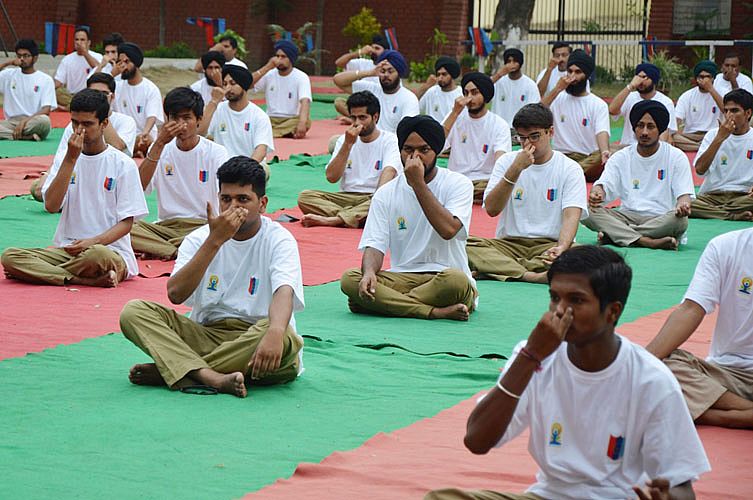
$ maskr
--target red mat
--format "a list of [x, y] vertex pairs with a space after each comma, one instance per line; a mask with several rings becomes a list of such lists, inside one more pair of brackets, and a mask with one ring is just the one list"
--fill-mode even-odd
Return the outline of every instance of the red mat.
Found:
[[[50, 113], [50, 117], [52, 128], [65, 128], [70, 122], [70, 112], [62, 111], [54, 111]], [[2, 108], [0, 108], [0, 119], [4, 119], [4, 113]]]
[[[536, 465], [527, 451], [527, 433], [485, 456], [476, 456], [467, 451], [462, 444], [466, 420], [480, 393], [430, 418], [389, 434], [378, 434], [355, 450], [333, 453], [318, 464], [302, 463], [290, 479], [284, 479], [244, 498], [284, 499], [295, 498], [319, 499], [344, 498], [392, 499], [397, 498], [421, 498], [428, 490], [445, 487], [482, 488], [504, 491], [520, 492], [535, 481]], [[752, 432], [700, 426], [698, 429], [713, 469], [693, 486], [699, 499], [748, 499], [753, 491], [753, 476], [739, 473], [753, 468], [753, 456], [750, 452]], [[652, 337], [672, 310], [666, 310], [619, 327], [621, 333], [640, 343], [645, 343]], [[703, 356], [707, 351], [715, 317], [707, 317], [686, 348]]]
[[340, 135], [344, 133], [347, 127], [335, 119], [329, 119], [327, 120], [319, 120], [313, 121], [310, 129], [304, 139], [278, 138], [274, 138], [275, 150], [274, 155], [279, 157], [282, 160], [289, 159], [291, 155], [307, 153], [314, 156], [328, 153], [328, 145], [330, 140], [333, 135]]
[[52, 163], [53, 155], [39, 156], [8, 158], [0, 159], [0, 198], [10, 195], [16, 195], [29, 193], [30, 186], [34, 179], [38, 178], [42, 172], [47, 171]]

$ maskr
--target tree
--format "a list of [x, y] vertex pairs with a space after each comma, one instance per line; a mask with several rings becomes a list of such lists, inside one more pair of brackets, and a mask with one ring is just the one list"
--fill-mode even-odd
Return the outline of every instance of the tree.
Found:
[[[515, 41], [527, 38], [534, 7], [535, 0], [500, 0], [496, 10], [493, 31], [498, 34], [499, 40], [506, 40], [511, 41], [504, 48], [515, 47]], [[503, 50], [497, 50], [496, 60], [494, 66], [497, 68], [503, 65], [502, 54]]]

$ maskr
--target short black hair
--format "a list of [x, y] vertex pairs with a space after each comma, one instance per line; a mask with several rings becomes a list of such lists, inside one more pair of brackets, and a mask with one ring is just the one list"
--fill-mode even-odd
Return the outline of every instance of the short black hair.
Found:
[[228, 35], [223, 35], [219, 40], [220, 43], [225, 41], [229, 41], [231, 45], [234, 49], [238, 49], [238, 42], [236, 38], [232, 36]]
[[76, 93], [73, 97], [70, 103], [70, 112], [94, 112], [100, 123], [109, 116], [110, 106], [106, 97], [101, 92], [87, 88]]
[[613, 250], [601, 246], [589, 245], [579, 245], [571, 248], [561, 254], [552, 264], [547, 273], [547, 279], [550, 284], [555, 276], [561, 274], [574, 274], [587, 276], [594, 293], [599, 299], [600, 309], [603, 313], [609, 303], [618, 302], [625, 306], [630, 292], [632, 276], [632, 269], [627, 264], [622, 256]]
[[103, 72], [97, 72], [88, 77], [86, 84], [87, 84], [87, 89], [91, 84], [100, 83], [106, 84], [110, 91], [111, 92], [115, 92], [116, 87], [116, 83], [114, 77], [110, 74]]
[[168, 118], [175, 115], [181, 111], [186, 110], [191, 110], [197, 118], [203, 117], [204, 101], [201, 94], [188, 87], [176, 87], [169, 91], [165, 97], [163, 107], [165, 114]]
[[552, 48], [551, 50], [553, 54], [555, 50], [562, 48], [568, 48], [570, 52], [572, 52], [572, 48], [568, 43], [562, 42], [556, 42], [552, 44]]
[[729, 52], [723, 57], [723, 61], [729, 59], [735, 58], [738, 59], [738, 63], [741, 63], [742, 61], [739, 54], [736, 52]]
[[219, 168], [217, 172], [220, 188], [223, 183], [228, 184], [235, 184], [243, 186], [251, 185], [253, 191], [257, 196], [261, 197], [265, 195], [266, 183], [266, 173], [263, 167], [254, 159], [244, 156], [236, 156], [229, 159]]
[[723, 103], [733, 102], [740, 105], [745, 110], [753, 110], [753, 94], [746, 90], [741, 88], [731, 90], [731, 91], [724, 95], [723, 99]]
[[35, 57], [39, 55], [39, 49], [37, 43], [32, 39], [19, 39], [15, 46], [15, 51], [18, 51], [20, 49], [25, 49], [29, 51], [31, 55]]
[[523, 128], [527, 129], [536, 128], [541, 128], [548, 129], [553, 126], [553, 115], [549, 108], [539, 103], [532, 103], [524, 106], [516, 113], [513, 119], [512, 125], [514, 129]]
[[380, 112], [380, 103], [378, 98], [374, 94], [367, 90], [353, 93], [347, 99], [346, 103], [349, 113], [352, 108], [363, 107], [367, 107], [367, 113], [372, 116]]
[[107, 36], [103, 40], [103, 47], [113, 45], [118, 46], [125, 41], [124, 37], [118, 32], [114, 32]]
[[87, 39], [91, 39], [90, 32], [90, 28], [87, 26], [81, 25], [79, 25], [75, 27], [74, 35], [79, 32], [85, 32], [87, 36]]

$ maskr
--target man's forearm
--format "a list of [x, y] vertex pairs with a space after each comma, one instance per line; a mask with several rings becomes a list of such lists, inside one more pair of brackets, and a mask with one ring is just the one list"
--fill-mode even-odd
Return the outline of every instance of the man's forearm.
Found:
[[139, 173], [142, 189], [146, 190], [155, 172], [160, 157], [165, 146], [159, 140], [154, 142], [149, 150], [146, 158], [141, 163], [139, 167]]
[[335, 183], [339, 181], [344, 173], [349, 155], [352, 147], [350, 144], [344, 142], [338, 152], [326, 167], [325, 175], [328, 182]]
[[565, 249], [570, 248], [576, 235], [582, 210], [576, 207], [568, 207], [563, 210], [562, 219], [562, 223], [559, 235], [558, 246], [565, 248]]
[[304, 124], [308, 123], [310, 114], [311, 101], [306, 98], [300, 100], [299, 118], [299, 122]]
[[546, 92], [553, 68], [547, 66], [547, 68], [541, 79], [537, 82], [537, 86], [539, 90], [539, 94], [543, 97], [546, 93]]
[[708, 147], [700, 157], [698, 157], [695, 163], [695, 170], [698, 175], [705, 175], [724, 141], [714, 138]]
[[374, 274], [375, 275], [380, 271], [383, 264], [384, 254], [375, 248], [367, 247], [364, 251], [361, 269], [363, 276]]
[[540, 102], [543, 106], [550, 107], [553, 102], [556, 98], [562, 91], [559, 87], [555, 87], [552, 91], [545, 95], [543, 95]]
[[603, 131], [596, 134], [596, 140], [600, 153], [609, 152], [610, 148], [609, 147], [609, 133]]
[[460, 220], [455, 217], [443, 206], [439, 202], [425, 183], [413, 188], [414, 192], [424, 213], [432, 226], [443, 239], [448, 240], [452, 239], [462, 227]]
[[151, 117], [148, 117], [143, 130], [141, 134], [149, 134], [154, 126], [157, 120], [158, 119], [154, 116], [149, 116]]
[[134, 217], [128, 217], [118, 222], [118, 223], [99, 235], [94, 237], [98, 244], [108, 245], [118, 240], [126, 235], [131, 231], [134, 220]]
[[267, 145], [261, 144], [254, 149], [251, 158], [255, 160], [259, 163], [262, 163], [266, 158], [268, 149]]
[[66, 194], [75, 165], [75, 160], [72, 160], [66, 156], [60, 166], [54, 178], [45, 193], [44, 198], [45, 208], [48, 212], [53, 213], [59, 212]]
[[645, 348], [659, 359], [664, 359], [685, 342], [699, 326], [706, 314], [704, 309], [697, 303], [691, 300], [687, 299], [674, 310], [660, 330], [656, 337]]
[[609, 105], [608, 108], [610, 115], [615, 116], [620, 114], [622, 106], [624, 103], [627, 97], [632, 91], [632, 86], [629, 84], [624, 88], [617, 94]]
[[445, 134], [446, 138], [450, 133], [454, 124], [459, 116], [460, 112], [456, 113], [454, 109], [447, 118], [443, 124]]
[[292, 316], [293, 306], [293, 298], [294, 294], [293, 289], [290, 285], [282, 285], [274, 292], [272, 298], [269, 309], [269, 325], [267, 333], [272, 332], [284, 334], [290, 322]]

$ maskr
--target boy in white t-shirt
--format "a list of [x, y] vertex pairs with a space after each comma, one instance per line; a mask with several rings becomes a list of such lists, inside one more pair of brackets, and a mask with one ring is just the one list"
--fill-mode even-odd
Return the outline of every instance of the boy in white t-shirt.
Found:
[[380, 112], [379, 100], [368, 91], [353, 93], [347, 100], [347, 104], [353, 124], [338, 140], [332, 157], [326, 168], [326, 178], [331, 183], [340, 182], [341, 191], [335, 193], [316, 190], [303, 190], [298, 197], [298, 204], [303, 214], [302, 223], [305, 227], [318, 226], [347, 227], [357, 228], [362, 226], [366, 219], [373, 194], [378, 188], [394, 178], [402, 169], [402, 165], [396, 135], [377, 129]]
[[104, 55], [93, 72], [103, 72], [111, 75], [114, 77], [120, 75], [120, 69], [117, 64], [118, 54], [117, 49], [119, 45], [125, 41], [121, 34], [116, 32], [114, 32], [104, 38], [102, 43]]
[[157, 223], [138, 221], [133, 227], [131, 234], [132, 245], [135, 252], [143, 257], [170, 260], [175, 258], [179, 247], [185, 236], [197, 228], [207, 223], [206, 215], [208, 206], [217, 213], [217, 170], [229, 157], [226, 148], [198, 135], [198, 128], [203, 116], [204, 104], [200, 94], [187, 87], [177, 87], [165, 96], [164, 111], [168, 119], [139, 168], [141, 184], [147, 194], [156, 188], [158, 200]]
[[[355, 51], [349, 52], [342, 55], [336, 59], [335, 63], [338, 68], [344, 71], [367, 71], [372, 70], [375, 66], [375, 62], [389, 46], [388, 42], [383, 35], [377, 34], [372, 37], [372, 43], [359, 48]], [[348, 117], [349, 113], [346, 102], [346, 98], [339, 97], [334, 100], [335, 109], [341, 116], [341, 122], [348, 124], [353, 124]], [[380, 83], [378, 77], [371, 77], [369, 80], [376, 84]]]
[[[88, 27], [82, 26], [76, 26], [74, 36], [74, 52], [66, 55], [60, 62], [57, 68], [54, 76], [55, 88], [60, 90], [64, 87], [71, 96], [86, 87], [86, 81], [89, 75], [95, 71], [99, 64], [102, 58], [101, 54], [91, 50], [90, 32]], [[68, 100], [66, 95], [61, 95], [60, 101]]]
[[553, 264], [548, 273], [550, 305], [526, 341], [520, 342], [507, 362], [495, 386], [480, 400], [468, 419], [464, 444], [473, 454], [486, 454], [494, 447], [503, 446], [526, 430], [530, 431], [528, 450], [539, 467], [535, 483], [523, 494], [448, 489], [429, 492], [425, 500], [491, 499], [526, 500], [560, 499], [565, 500], [585, 499], [620, 500], [637, 496], [640, 500], [694, 498], [692, 482], [711, 468], [676, 381], [667, 368], [642, 347], [615, 332], [615, 328], [627, 301], [633, 272], [616, 252], [603, 247], [579, 246], [564, 252]]
[[676, 114], [678, 121], [678, 130], [673, 136], [673, 145], [684, 151], [697, 151], [704, 136], [709, 129], [716, 128], [721, 120], [723, 105], [723, 98], [713, 86], [713, 79], [717, 71], [716, 63], [709, 60], [702, 60], [694, 68], [694, 76], [696, 85], [682, 94], [679, 98], [676, 105]]
[[[465, 247], [472, 210], [472, 183], [464, 176], [436, 166], [436, 159], [444, 144], [444, 132], [441, 125], [429, 116], [405, 117], [399, 124], [397, 134], [404, 169], [403, 173], [377, 190], [373, 198], [359, 248], [363, 253], [361, 269], [349, 269], [341, 276], [341, 289], [347, 298], [351, 312], [426, 319], [448, 319], [467, 321], [476, 304], [478, 294], [469, 268]], [[388, 271], [381, 271], [384, 257], [389, 251], [392, 268]]]
[[561, 153], [553, 150], [549, 140], [554, 132], [552, 112], [540, 103], [525, 105], [515, 116], [513, 125], [523, 149], [518, 152], [505, 154], [496, 163], [484, 195], [484, 208], [491, 217], [501, 214], [494, 239], [472, 237], [468, 239], [467, 250], [470, 268], [478, 279], [517, 280], [535, 283], [546, 283], [546, 271], [552, 262], [573, 244], [579, 220], [587, 216], [586, 184], [578, 164]]
[[724, 120], [718, 128], [709, 130], [704, 137], [695, 160], [696, 173], [705, 178], [697, 197], [691, 205], [691, 218], [700, 218], [753, 221], [753, 130], [749, 124], [753, 110], [753, 95], [746, 90], [737, 89], [726, 94], [723, 99], [724, 107]]
[[132, 159], [105, 143], [103, 135], [108, 123], [109, 103], [102, 93], [92, 89], [84, 89], [75, 95], [71, 102], [71, 120], [75, 131], [68, 144], [67, 152], [62, 161], [54, 164], [43, 188], [45, 208], [50, 213], [62, 212], [53, 241], [53, 247], [28, 249], [10, 248], [2, 254], [2, 263], [6, 276], [35, 284], [100, 286], [113, 288], [121, 281], [139, 274], [129, 235], [133, 221], [149, 213], [139, 184], [137, 167]]
[[188, 304], [193, 308], [189, 318], [161, 304], [143, 301], [130, 301], [121, 313], [120, 322], [123, 335], [153, 359], [154, 363], [133, 365], [129, 374], [130, 382], [139, 385], [157, 385], [194, 393], [220, 392], [242, 397], [247, 395], [247, 384], [267, 385], [291, 382], [303, 371], [302, 356], [303, 339], [297, 334], [294, 313], [304, 308], [302, 277], [298, 247], [292, 235], [278, 223], [263, 215], [268, 201], [265, 192], [265, 173], [257, 161], [239, 155], [230, 159], [218, 170], [220, 215], [209, 217], [208, 224], [189, 234], [181, 245], [172, 275], [167, 283], [167, 296], [173, 304]]
[[741, 60], [739, 54], [731, 52], [725, 55], [722, 65], [722, 72], [716, 75], [714, 82], [714, 86], [720, 95], [724, 96], [730, 91], [738, 89], [743, 89], [753, 93], [753, 82], [749, 76], [740, 73], [740, 66]]
[[554, 42], [551, 49], [552, 55], [546, 68], [541, 71], [536, 78], [537, 86], [539, 90], [540, 96], [544, 96], [552, 91], [560, 79], [567, 76], [567, 62], [572, 49], [569, 44], [562, 42]]
[[274, 44], [275, 55], [266, 65], [253, 73], [254, 81], [254, 92], [264, 92], [267, 106], [267, 113], [271, 121], [274, 137], [291, 137], [297, 139], [303, 139], [311, 126], [310, 109], [312, 100], [311, 83], [308, 75], [294, 66], [299, 54], [298, 47], [292, 42], [288, 40], [280, 40]]
[[222, 73], [225, 63], [225, 59], [222, 53], [218, 51], [210, 51], [201, 56], [201, 62], [204, 72], [202, 78], [190, 85], [191, 89], [200, 93], [206, 106], [212, 99], [212, 90], [215, 88], [223, 88], [223, 77]]
[[540, 102], [540, 96], [538, 87], [534, 81], [522, 72], [522, 67], [524, 63], [524, 53], [515, 47], [504, 50], [503, 57], [504, 64], [491, 78], [494, 83], [494, 99], [492, 103], [492, 111], [504, 119], [507, 123], [511, 123], [518, 110], [527, 104]]
[[463, 95], [462, 89], [457, 85], [456, 80], [459, 76], [461, 69], [459, 64], [454, 58], [446, 56], [439, 56], [435, 62], [434, 71], [421, 86], [414, 91], [419, 100], [420, 113], [430, 116], [441, 123], [452, 110], [455, 100]]
[[[691, 415], [697, 424], [753, 429], [753, 254], [749, 251], [753, 246], [753, 227], [743, 230], [730, 232], [716, 237], [709, 242], [699, 261], [693, 278], [679, 307], [673, 311], [657, 335], [646, 348], [667, 365], [676, 377], [682, 387]], [[714, 312], [718, 305], [718, 313], [708, 356], [705, 360], [679, 348], [697, 329], [706, 315]]]
[[461, 84], [463, 96], [456, 99], [451, 112], [444, 119], [443, 126], [447, 137], [445, 147], [451, 149], [448, 165], [449, 170], [463, 174], [472, 181], [474, 188], [474, 203], [480, 204], [495, 162], [505, 153], [512, 150], [510, 127], [507, 121], [487, 109], [487, 103], [493, 99], [495, 90], [491, 78], [481, 72], [471, 72], [464, 75]]
[[[237, 58], [239, 48], [237, 39], [232, 35], [223, 33], [218, 42], [211, 47], [208, 51], [216, 52], [220, 52], [224, 58], [223, 66], [228, 64], [238, 66], [248, 70], [247, 64]], [[194, 71], [201, 74], [204, 70], [202, 59], [198, 59], [194, 67]]]
[[48, 75], [34, 68], [40, 53], [37, 44], [32, 39], [21, 39], [16, 44], [15, 49], [16, 57], [0, 64], [0, 94], [3, 94], [3, 109], [5, 118], [0, 121], [0, 140], [34, 140], [39, 141], [45, 139], [51, 130], [50, 111], [57, 106], [54, 82]]
[[[589, 197], [590, 216], [582, 222], [586, 227], [598, 232], [598, 239], [601, 244], [614, 244], [618, 246], [637, 246], [658, 249], [677, 250], [680, 239], [687, 229], [691, 203], [691, 199], [696, 197], [688, 157], [681, 151], [658, 138], [667, 128], [670, 117], [668, 110], [660, 103], [652, 100], [643, 100], [633, 106], [629, 118], [638, 142], [619, 151], [610, 157], [601, 176], [592, 187]], [[620, 210], [604, 208], [603, 203], [609, 203], [617, 198], [621, 200]]]

